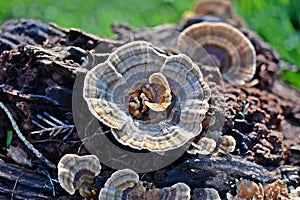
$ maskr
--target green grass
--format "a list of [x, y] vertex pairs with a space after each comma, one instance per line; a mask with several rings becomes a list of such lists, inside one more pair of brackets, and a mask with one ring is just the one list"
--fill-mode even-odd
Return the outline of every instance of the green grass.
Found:
[[11, 144], [13, 135], [13, 131], [12, 130], [8, 130], [7, 132], [6, 147], [8, 150]]
[[[12, 18], [32, 18], [39, 19], [45, 22], [54, 22], [63, 27], [73, 27], [80, 28], [90, 33], [108, 37], [113, 36], [109, 26], [113, 23], [127, 23], [137, 28], [146, 26], [149, 27], [165, 23], [175, 23], [179, 21], [185, 11], [192, 9], [197, 0], [149, 0], [145, 1], [139, 0], [75, 0], [71, 1], [67, 0], [59, 0], [55, 1], [49, 0], [12, 0], [8, 1], [0, 0], [0, 21], [1, 25], [5, 20]], [[235, 7], [235, 11], [246, 20], [250, 28], [254, 30], [268, 42], [275, 49], [279, 52], [283, 59], [284, 59], [300, 67], [300, 4], [298, 0], [233, 0]], [[300, 73], [289, 72], [284, 74], [284, 79], [292, 83], [300, 89]]]
[[109, 26], [113, 23], [125, 23], [135, 26], [133, 27], [154, 26], [164, 23], [172, 22], [175, 23], [180, 20], [182, 13], [187, 10], [191, 10], [194, 4], [195, 0], [186, 0], [182, 1], [176, 0], [150, 0], [146, 1], [138, 0], [128, 0], [124, 1], [120, 0], [89, 0], [85, 1], [75, 0], [71, 1], [67, 0], [59, 0], [55, 1], [47, 0], [22, 0], [24, 1], [14, 0], [8, 1], [4, 3], [4, 0], [0, 0], [1, 9], [0, 10], [0, 22], [3, 23], [6, 19], [13, 18], [33, 18], [40, 19], [45, 22], [54, 22], [63, 27], [75, 27], [83, 29], [87, 32], [104, 36], [113, 36]]

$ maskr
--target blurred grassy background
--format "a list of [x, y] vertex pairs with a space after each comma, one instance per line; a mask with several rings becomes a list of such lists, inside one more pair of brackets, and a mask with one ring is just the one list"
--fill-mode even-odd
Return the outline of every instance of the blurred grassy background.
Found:
[[[39, 19], [45, 22], [54, 22], [63, 27], [74, 27], [82, 29], [87, 32], [103, 36], [112, 36], [110, 29], [110, 24], [115, 23], [127, 23], [137, 28], [145, 26], [154, 26], [165, 23], [175, 23], [179, 21], [184, 12], [193, 8], [197, 0], [151, 0], [146, 1], [136, 0], [128, 0], [124, 1], [116, 0], [75, 0], [71, 1], [67, 0], [12, 0], [8, 1], [0, 0], [0, 21], [1, 25], [5, 20], [12, 18], [32, 18]], [[300, 4], [298, 0], [251, 0], [247, 1], [243, 0], [233, 0], [235, 11], [246, 20], [250, 28], [254, 30], [268, 42], [275, 49], [279, 52], [284, 59], [300, 67]], [[293, 72], [285, 72], [284, 79], [290, 82], [296, 87], [300, 89], [300, 74]]]

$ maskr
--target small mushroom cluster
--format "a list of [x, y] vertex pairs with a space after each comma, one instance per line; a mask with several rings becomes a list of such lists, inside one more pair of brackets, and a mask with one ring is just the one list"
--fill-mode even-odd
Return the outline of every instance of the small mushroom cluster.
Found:
[[237, 195], [232, 197], [229, 193], [228, 195], [228, 199], [236, 200], [234, 199], [241, 200], [253, 199], [264, 200], [280, 199], [282, 198], [281, 194], [287, 192], [287, 188], [285, 183], [281, 180], [277, 180], [271, 183], [266, 184], [256, 183], [247, 179], [243, 179], [241, 180], [237, 180], [236, 183], [236, 189]]
[[[99, 196], [99, 200], [115, 199], [113, 200], [124, 199], [139, 199], [150, 200], [154, 199], [169, 200], [187, 200], [191, 199], [191, 191], [188, 185], [179, 182], [170, 187], [160, 188], [153, 187], [153, 185], [140, 181], [137, 173], [129, 169], [122, 169], [124, 170], [119, 170], [112, 174], [110, 178], [108, 178], [104, 186], [100, 191]], [[74, 194], [76, 189], [79, 189], [80, 196], [89, 198], [91, 196], [95, 196], [97, 192], [93, 186], [94, 180], [101, 170], [100, 164], [97, 158], [93, 155], [80, 156], [73, 154], [68, 154], [63, 156], [58, 165], [58, 177], [60, 184], [69, 194]], [[282, 194], [287, 195], [292, 199], [297, 199], [299, 196], [299, 187], [295, 189], [291, 188], [289, 195], [287, 186], [282, 180], [277, 180], [273, 182], [264, 184], [254, 182], [247, 179], [236, 180], [236, 195], [234, 196], [227, 192], [227, 199], [235, 200], [236, 199], [276, 199], [283, 198]], [[195, 188], [193, 191], [192, 199], [216, 200], [221, 199], [217, 190], [213, 188]]]
[[[99, 196], [100, 200], [112, 199], [116, 200], [120, 199], [141, 199], [150, 200], [154, 199], [169, 200], [190, 200], [190, 189], [185, 183], [177, 183], [170, 187], [161, 188], [156, 188], [151, 185], [146, 185], [141, 182], [137, 173], [129, 169], [122, 169], [124, 170], [119, 170], [112, 174], [110, 178], [106, 182], [104, 186], [100, 191]], [[73, 195], [78, 188], [79, 194], [83, 197], [88, 198], [96, 195], [97, 191], [93, 186], [96, 177], [100, 172], [101, 166], [97, 157], [92, 155], [79, 156], [75, 154], [67, 154], [60, 159], [58, 166], [58, 179], [62, 188], [66, 190], [69, 194]]]
[[125, 44], [112, 52], [106, 61], [96, 66], [86, 74], [84, 85], [84, 97], [92, 114], [99, 120], [111, 128], [113, 134], [116, 140], [123, 144], [135, 149], [146, 149], [152, 151], [162, 152], [180, 147], [200, 133], [202, 129], [202, 122], [209, 107], [208, 101], [210, 97], [210, 90], [199, 68], [188, 56], [181, 54], [168, 56], [148, 42], [142, 41], [136, 41]]
[[170, 187], [162, 188], [162, 189], [144, 186], [142, 182], [138, 180], [139, 178], [138, 174], [133, 171], [129, 169], [125, 169], [114, 172], [111, 176], [107, 181], [104, 186], [101, 190], [99, 195], [99, 199], [102, 200], [113, 199], [111, 200], [132, 199], [137, 199], [150, 200], [154, 199], [167, 200], [190, 200], [190, 188], [186, 184], [182, 183], [177, 183]]
[[203, 137], [196, 143], [192, 142], [192, 147], [194, 147], [190, 150], [188, 150], [188, 153], [192, 154], [196, 154], [200, 156], [203, 156], [208, 155], [213, 153], [216, 154], [220, 152], [227, 153], [233, 152], [235, 149], [236, 145], [236, 141], [232, 136], [228, 135], [223, 135], [218, 138], [217, 143], [214, 139], [207, 137]]

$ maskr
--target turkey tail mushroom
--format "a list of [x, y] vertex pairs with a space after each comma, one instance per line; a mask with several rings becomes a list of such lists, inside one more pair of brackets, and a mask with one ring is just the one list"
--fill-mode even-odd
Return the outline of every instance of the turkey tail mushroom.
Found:
[[207, 15], [211, 15], [222, 18], [233, 18], [234, 16], [234, 14], [232, 10], [232, 6], [230, 1], [224, 0], [202, 0], [196, 5], [194, 10], [195, 14]]
[[100, 163], [97, 157], [93, 155], [79, 156], [75, 154], [65, 154], [61, 159], [58, 164], [58, 179], [61, 186], [63, 188], [70, 194], [73, 195], [78, 188], [81, 196], [86, 197], [93, 195], [92, 187], [95, 177], [100, 173], [101, 167]]
[[[99, 196], [99, 200], [120, 200], [124, 198], [124, 195], [137, 192], [134, 189], [137, 185], [139, 181], [139, 177], [138, 174], [133, 171], [129, 169], [122, 169], [124, 170], [119, 170], [112, 174], [111, 176], [106, 182], [104, 186], [105, 187], [100, 190]], [[140, 195], [143, 195], [144, 190], [142, 188], [142, 194]]]
[[[221, 69], [222, 75], [224, 80], [233, 85], [239, 86], [252, 79], [256, 70], [256, 53], [254, 48], [249, 39], [245, 36], [239, 30], [228, 24], [220, 22], [202, 22], [204, 23], [195, 24], [185, 29], [180, 35], [178, 39], [178, 44], [180, 51], [187, 54], [194, 60], [206, 65], [217, 66]], [[195, 45], [196, 42], [199, 45]]]
[[190, 200], [190, 190], [189, 186], [183, 183], [177, 183], [170, 187], [160, 188], [148, 188], [151, 186], [144, 186], [142, 182], [138, 180], [139, 178], [138, 174], [133, 171], [129, 169], [122, 169], [124, 170], [119, 170], [112, 174], [110, 178], [106, 182], [104, 186], [101, 190], [99, 194], [99, 200], [109, 200], [134, 199], [155, 200], [153, 199], [166, 200]]
[[116, 49], [108, 58], [105, 62], [98, 65], [88, 72], [85, 78], [84, 89], [84, 97], [92, 114], [99, 120], [108, 126], [112, 128], [112, 132], [116, 140], [125, 145], [135, 149], [145, 149], [156, 152], [161, 152], [177, 148], [182, 146], [201, 132], [202, 128], [201, 124], [209, 107], [208, 101], [210, 98], [210, 90], [207, 84], [204, 80], [200, 69], [190, 58], [183, 54], [167, 56], [160, 51], [149, 42], [141, 41], [134, 41], [126, 44]]

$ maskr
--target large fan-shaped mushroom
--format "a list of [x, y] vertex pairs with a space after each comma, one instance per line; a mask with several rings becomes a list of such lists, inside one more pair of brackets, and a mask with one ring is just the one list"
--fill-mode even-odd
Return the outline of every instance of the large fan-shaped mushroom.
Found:
[[150, 43], [142, 41], [136, 41], [124, 45], [115, 50], [104, 63], [99, 64], [87, 73], [84, 85], [84, 97], [93, 115], [99, 120], [112, 128], [112, 132], [115, 138], [121, 143], [136, 149], [147, 149], [151, 151], [165, 151], [177, 148], [183, 145], [201, 132], [202, 127], [201, 123], [208, 109], [208, 101], [210, 97], [210, 90], [207, 84], [203, 80], [202, 74], [198, 66], [192, 62], [190, 58], [183, 54], [168, 56], [162, 53]]
[[[255, 73], [256, 69], [256, 54], [253, 46], [246, 36], [243, 35], [239, 30], [228, 24], [219, 22], [205, 22], [201, 23], [195, 24], [185, 29], [180, 35], [178, 39], [178, 45], [180, 50], [193, 58], [194, 61], [198, 61], [207, 65], [216, 65], [221, 68], [223, 79], [233, 85], [243, 85], [247, 81], [251, 80]], [[195, 40], [199, 45], [192, 44]]]

